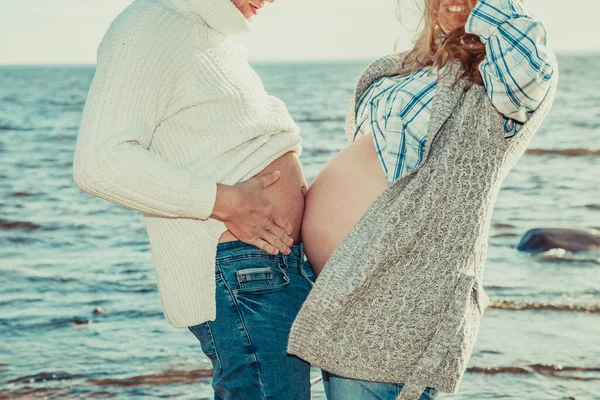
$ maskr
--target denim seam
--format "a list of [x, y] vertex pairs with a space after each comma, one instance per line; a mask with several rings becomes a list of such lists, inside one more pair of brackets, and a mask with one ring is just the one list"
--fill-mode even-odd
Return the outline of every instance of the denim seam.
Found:
[[307, 282], [308, 280], [308, 282], [311, 287], [311, 288], [315, 286], [315, 284], [305, 273], [303, 267], [303, 265], [301, 265], [299, 269], [300, 269], [300, 274], [304, 277]]
[[304, 270], [305, 260], [305, 247], [303, 243], [299, 244], [300, 255], [299, 270], [301, 275], [308, 281], [311, 288], [312, 289], [315, 285], [315, 283], [306, 275]]
[[210, 326], [210, 322], [207, 321], [206, 325], [209, 333], [211, 342], [212, 342], [214, 350], [214, 354], [218, 364], [217, 364], [219, 369], [217, 378], [215, 379], [220, 379], [222, 372], [222, 363], [219, 354], [218, 354], [216, 342], [215, 343], [213, 332], [212, 334], [212, 329]]
[[[259, 382], [263, 396], [266, 400], [266, 395], [264, 387], [264, 383], [261, 376], [260, 365], [256, 356], [256, 350], [253, 344], [248, 331], [247, 327], [240, 309], [236, 298], [228, 284], [226, 279], [223, 279], [223, 282], [228, 292], [232, 299], [238, 315], [240, 319], [244, 332], [252, 350], [252, 356], [256, 366], [258, 374]], [[216, 264], [220, 271], [221, 267], [219, 263]]]

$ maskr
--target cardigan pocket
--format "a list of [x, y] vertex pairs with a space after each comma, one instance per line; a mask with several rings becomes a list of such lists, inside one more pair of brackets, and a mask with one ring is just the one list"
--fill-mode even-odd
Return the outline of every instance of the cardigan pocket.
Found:
[[442, 362], [446, 362], [446, 356], [453, 347], [465, 325], [464, 321], [469, 314], [474, 314], [468, 310], [474, 308], [469, 305], [475, 305], [473, 293], [473, 289], [476, 281], [474, 276], [462, 273], [460, 273], [448, 304], [436, 325], [436, 331], [424, 350], [420, 359], [415, 367], [410, 381], [419, 382], [425, 380], [441, 366]]
[[[476, 303], [474, 293], [474, 289], [476, 282], [475, 276], [463, 273], [459, 273], [454, 289], [447, 305], [437, 324], [435, 333], [423, 351], [412, 371], [410, 376], [404, 381], [405, 385], [397, 399], [404, 400], [412, 400], [418, 397], [428, 386], [428, 382], [436, 379], [435, 373], [444, 365], [458, 363], [462, 366], [467, 364], [462, 360], [466, 355], [463, 349], [470, 355], [473, 347], [469, 344], [462, 349], [457, 343], [463, 343], [465, 328], [470, 325], [465, 322], [469, 320], [471, 315], [480, 316], [479, 310], [474, 307]], [[444, 387], [435, 389], [452, 392], [452, 388]], [[462, 354], [453, 354], [456, 349]]]
[[[462, 375], [466, 370], [476, 343], [482, 316], [489, 302], [489, 299], [482, 286], [479, 279], [471, 277], [472, 282], [470, 287], [464, 287], [459, 290], [464, 290], [463, 296], [466, 294], [468, 298], [463, 304], [463, 310], [459, 313], [460, 319], [456, 333], [449, 344], [449, 348], [445, 356], [447, 365], [452, 365], [451, 370], [456, 371]], [[461, 381], [457, 375], [456, 382]]]

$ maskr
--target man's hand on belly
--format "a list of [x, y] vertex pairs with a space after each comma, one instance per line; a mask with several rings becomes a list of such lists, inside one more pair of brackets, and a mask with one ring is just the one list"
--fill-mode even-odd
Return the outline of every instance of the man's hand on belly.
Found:
[[291, 235], [294, 229], [287, 219], [279, 212], [268, 198], [264, 191], [279, 180], [281, 175], [280, 171], [273, 171], [250, 179], [232, 186], [223, 185], [219, 184], [217, 188], [217, 197], [211, 218], [223, 221], [227, 228], [238, 240], [256, 247], [268, 253], [275, 255], [281, 252], [287, 255], [291, 252], [290, 247], [295, 243]]

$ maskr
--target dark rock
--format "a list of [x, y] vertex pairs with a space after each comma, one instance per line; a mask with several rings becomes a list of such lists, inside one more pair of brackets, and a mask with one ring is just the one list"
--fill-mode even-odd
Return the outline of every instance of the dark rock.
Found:
[[41, 226], [28, 221], [11, 221], [0, 219], [0, 230], [15, 230], [15, 229], [27, 231], [31, 231], [38, 230]]
[[91, 321], [86, 319], [76, 318], [71, 321], [74, 326], [86, 325], [91, 324]]
[[581, 230], [561, 228], [537, 228], [528, 231], [521, 240], [517, 248], [520, 251], [535, 253], [544, 252], [553, 249], [563, 249], [572, 253], [591, 250], [597, 250], [600, 246], [600, 231], [594, 230]]

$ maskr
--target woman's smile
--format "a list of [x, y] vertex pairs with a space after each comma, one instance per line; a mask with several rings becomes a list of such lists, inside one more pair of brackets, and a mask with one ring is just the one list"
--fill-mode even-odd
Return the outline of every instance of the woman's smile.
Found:
[[461, 13], [465, 11], [464, 7], [460, 6], [449, 6], [448, 9], [449, 12], [456, 13]]
[[437, 20], [438, 24], [446, 34], [456, 29], [462, 27], [465, 23], [472, 8], [465, 0], [441, 0], [439, 4]]

